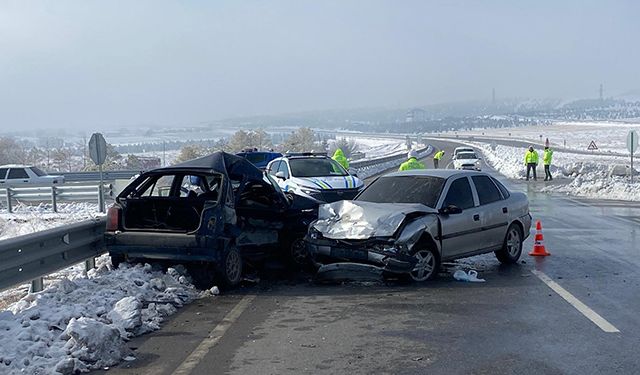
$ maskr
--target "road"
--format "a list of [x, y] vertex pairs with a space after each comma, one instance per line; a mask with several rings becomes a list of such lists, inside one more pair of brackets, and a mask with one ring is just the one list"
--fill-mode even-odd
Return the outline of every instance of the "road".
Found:
[[[437, 280], [424, 284], [370, 284], [316, 285], [303, 275], [291, 275], [284, 280], [267, 279], [254, 286], [249, 285], [221, 296], [202, 299], [182, 309], [157, 332], [134, 339], [129, 344], [138, 359], [109, 370], [108, 374], [328, 374], [342, 373], [359, 374], [379, 373], [402, 374], [636, 374], [640, 365], [636, 350], [640, 343], [640, 299], [636, 297], [640, 282], [638, 248], [639, 243], [640, 205], [636, 203], [579, 199], [536, 192], [545, 182], [508, 181], [501, 178], [510, 188], [528, 192], [533, 219], [541, 220], [547, 248], [553, 255], [537, 259], [524, 255], [516, 266], [501, 266], [491, 254], [466, 259], [459, 262], [477, 270], [487, 283], [459, 283], [444, 271]], [[445, 149], [448, 164], [455, 143], [433, 140], [433, 146]], [[532, 248], [532, 236], [525, 243], [526, 252]]]

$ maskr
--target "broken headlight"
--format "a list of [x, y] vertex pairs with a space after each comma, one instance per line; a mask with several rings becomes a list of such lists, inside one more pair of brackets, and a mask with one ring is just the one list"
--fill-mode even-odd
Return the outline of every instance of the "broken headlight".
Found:
[[309, 229], [308, 234], [310, 239], [315, 240], [316, 240], [323, 237], [322, 236], [321, 232], [316, 229], [312, 226], [310, 226]]

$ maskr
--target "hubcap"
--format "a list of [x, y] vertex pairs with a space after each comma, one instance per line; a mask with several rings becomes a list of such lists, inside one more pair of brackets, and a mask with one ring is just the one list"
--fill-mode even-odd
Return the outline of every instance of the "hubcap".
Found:
[[435, 258], [431, 252], [427, 250], [419, 250], [414, 256], [418, 261], [414, 268], [410, 274], [411, 278], [415, 281], [425, 281], [430, 278], [434, 271], [435, 265]]
[[240, 270], [240, 259], [239, 255], [236, 251], [232, 251], [228, 254], [226, 266], [226, 271], [227, 277], [230, 281], [234, 281], [240, 278], [240, 274], [239, 276]]
[[521, 244], [520, 235], [517, 229], [513, 228], [509, 231], [507, 239], [507, 250], [510, 256], [515, 257], [519, 255], [520, 249]]

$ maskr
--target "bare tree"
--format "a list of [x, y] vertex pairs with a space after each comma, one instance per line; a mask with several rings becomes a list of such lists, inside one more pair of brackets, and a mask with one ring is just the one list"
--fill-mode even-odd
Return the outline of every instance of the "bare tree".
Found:
[[309, 128], [303, 127], [305, 128], [300, 128], [293, 132], [291, 134], [281, 145], [280, 148], [283, 152], [304, 152], [317, 151], [324, 150], [321, 144], [316, 141], [315, 135], [313, 131]]
[[356, 152], [359, 150], [359, 144], [353, 139], [348, 139], [344, 137], [338, 139], [329, 146], [329, 154], [333, 154], [339, 147], [341, 149], [346, 157], [349, 158]]
[[179, 154], [175, 160], [175, 163], [179, 163], [190, 160], [205, 156], [209, 154], [209, 150], [202, 146], [198, 145], [186, 145], [181, 149]]
[[0, 140], [0, 165], [7, 164], [21, 164], [26, 162], [26, 153], [23, 147], [17, 142], [13, 139], [8, 137], [2, 137]]

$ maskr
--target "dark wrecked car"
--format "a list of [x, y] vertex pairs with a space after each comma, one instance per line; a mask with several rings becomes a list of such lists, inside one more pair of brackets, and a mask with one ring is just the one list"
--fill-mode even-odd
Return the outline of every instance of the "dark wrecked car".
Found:
[[243, 262], [258, 263], [273, 255], [283, 255], [289, 258], [306, 256], [302, 239], [307, 231], [308, 224], [317, 218], [318, 201], [283, 193], [275, 181], [244, 158], [222, 152], [172, 166], [153, 170], [140, 175], [119, 194], [114, 205], [109, 209], [105, 239], [107, 248], [114, 264], [131, 260], [162, 260], [189, 265], [194, 281], [202, 285], [210, 285], [215, 279], [232, 287], [241, 281]]
[[342, 201], [320, 206], [318, 221], [312, 222], [306, 239], [308, 250], [315, 264], [319, 267], [318, 276], [326, 279], [346, 278], [359, 272], [368, 272], [380, 275], [387, 273], [409, 275], [413, 281], [425, 281], [436, 276], [441, 262], [494, 251], [499, 261], [505, 263], [515, 263], [521, 255], [523, 241], [529, 234], [531, 223], [527, 196], [523, 193], [511, 192], [493, 177], [481, 172], [446, 170], [420, 170], [393, 173], [379, 178], [372, 183], [353, 201]]

